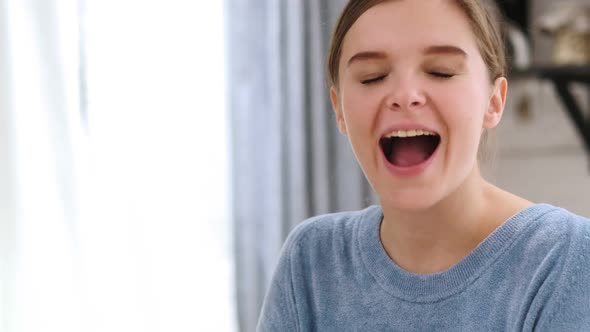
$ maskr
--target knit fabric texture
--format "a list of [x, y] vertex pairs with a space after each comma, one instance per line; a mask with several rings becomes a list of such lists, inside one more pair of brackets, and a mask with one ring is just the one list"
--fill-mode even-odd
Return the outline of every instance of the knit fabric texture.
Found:
[[403, 269], [390, 259], [380, 242], [379, 231], [383, 213], [378, 205], [363, 210], [318, 216], [307, 220], [296, 227], [286, 240], [270, 286], [267, 292], [259, 320], [258, 331], [534, 331], [590, 331], [590, 221], [566, 210], [546, 204], [537, 204], [521, 211], [506, 221], [457, 264], [443, 272], [431, 274], [414, 274]]

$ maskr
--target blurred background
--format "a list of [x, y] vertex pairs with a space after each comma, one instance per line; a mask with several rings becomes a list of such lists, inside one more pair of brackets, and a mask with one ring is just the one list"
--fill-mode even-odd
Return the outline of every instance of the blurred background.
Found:
[[[0, 0], [0, 332], [75, 331], [254, 331], [260, 308], [283, 242], [290, 230], [305, 218], [322, 213], [358, 209], [377, 202], [359, 167], [346, 141], [336, 129], [324, 75], [324, 61], [331, 31], [345, 0], [222, 0], [200, 2], [184, 0]], [[590, 4], [589, 0], [533, 0], [523, 1], [499, 0], [494, 3], [504, 15], [511, 66], [508, 106], [491, 148], [496, 155], [483, 163], [486, 177], [499, 186], [534, 201], [558, 205], [590, 217]]]

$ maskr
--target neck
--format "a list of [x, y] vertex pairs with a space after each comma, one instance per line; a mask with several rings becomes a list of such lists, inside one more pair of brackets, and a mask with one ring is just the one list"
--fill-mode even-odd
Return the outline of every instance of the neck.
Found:
[[[403, 211], [383, 206], [384, 218], [380, 231], [381, 240], [388, 255], [401, 267], [408, 271], [416, 273], [433, 273], [446, 270], [458, 262], [466, 256], [505, 220], [518, 210], [521, 206], [507, 204], [508, 208], [498, 209], [498, 204], [503, 201], [509, 202], [508, 194], [499, 190], [484, 180], [476, 167], [466, 181], [452, 194], [428, 209], [417, 211]], [[493, 200], [495, 204], [488, 204]]]

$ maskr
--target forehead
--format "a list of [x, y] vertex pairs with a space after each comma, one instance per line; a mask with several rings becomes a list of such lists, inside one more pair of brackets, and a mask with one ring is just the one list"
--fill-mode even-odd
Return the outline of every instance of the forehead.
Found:
[[345, 36], [342, 48], [342, 61], [349, 58], [352, 54], [369, 50], [377, 50], [389, 52], [397, 55], [414, 53], [433, 45], [454, 45], [464, 50], [470, 57], [479, 55], [476, 40], [471, 28], [468, 17], [454, 1], [450, 0], [394, 0], [381, 3], [371, 8], [361, 15], [357, 21], [353, 24]]

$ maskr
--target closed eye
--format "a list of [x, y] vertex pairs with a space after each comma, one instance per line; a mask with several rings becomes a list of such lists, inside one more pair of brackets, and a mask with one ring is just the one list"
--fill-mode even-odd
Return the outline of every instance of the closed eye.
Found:
[[429, 72], [429, 74], [435, 77], [440, 78], [449, 79], [447, 78], [451, 78], [456, 75], [455, 74], [440, 72], [434, 71]]
[[385, 75], [381, 75], [383, 76], [380, 76], [373, 78], [362, 81], [360, 82], [365, 85], [376, 83], [382, 80], [387, 76]]

